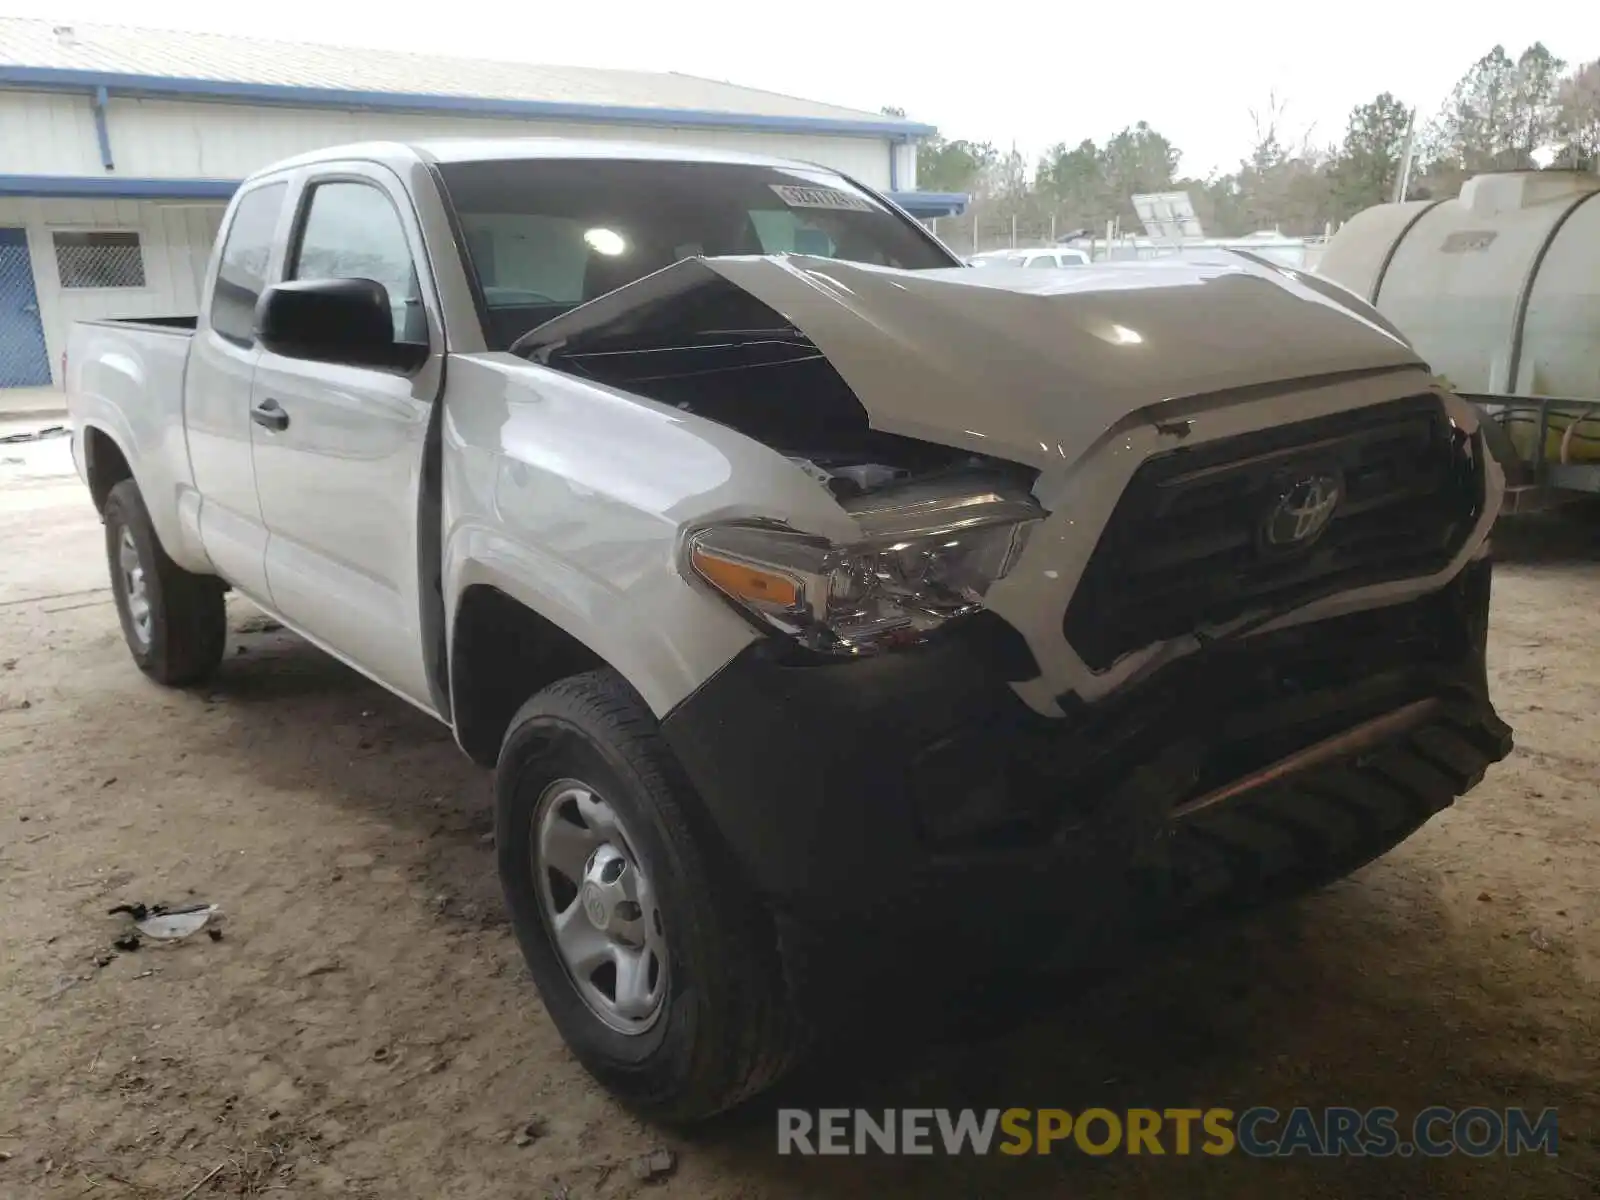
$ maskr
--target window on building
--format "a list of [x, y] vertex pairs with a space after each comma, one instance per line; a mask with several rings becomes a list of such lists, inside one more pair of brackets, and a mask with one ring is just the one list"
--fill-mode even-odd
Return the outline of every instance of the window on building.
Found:
[[406, 233], [392, 201], [378, 188], [363, 183], [331, 182], [314, 186], [293, 263], [287, 277], [294, 279], [371, 279], [383, 285], [388, 292], [396, 342], [427, 343], [427, 331], [418, 278]]
[[243, 346], [251, 345], [254, 338], [255, 306], [264, 287], [275, 233], [286, 192], [286, 184], [276, 183], [253, 189], [239, 198], [224, 244], [210, 311], [210, 327], [221, 336]]
[[52, 236], [61, 287], [69, 289], [141, 288], [146, 285], [139, 233], [125, 231], [56, 231]]

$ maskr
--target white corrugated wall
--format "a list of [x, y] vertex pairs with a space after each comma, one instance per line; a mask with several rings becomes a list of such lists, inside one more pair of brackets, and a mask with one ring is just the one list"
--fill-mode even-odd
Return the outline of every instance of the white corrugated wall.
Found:
[[[26, 199], [0, 197], [0, 227], [25, 228], [53, 379], [58, 373], [69, 324], [76, 319], [135, 316], [190, 315], [197, 313], [207, 260], [225, 207], [220, 204], [116, 200]], [[62, 288], [57, 263], [53, 233], [76, 230], [135, 231], [139, 236], [145, 286], [137, 288]]]
[[[821, 163], [881, 189], [891, 186], [890, 154], [897, 155], [895, 185], [908, 189], [915, 184], [915, 146], [892, 146], [888, 138], [548, 122], [507, 119], [358, 112], [112, 97], [106, 110], [115, 170], [103, 165], [89, 96], [0, 91], [0, 175], [206, 179], [237, 180], [280, 158], [353, 141], [453, 136], [556, 136], [641, 141], [768, 154]], [[26, 228], [52, 373], [57, 373], [69, 323], [82, 317], [195, 314], [206, 260], [224, 205], [187, 202], [0, 198], [0, 226]], [[144, 288], [70, 289], [60, 287], [52, 235], [56, 229], [114, 229], [139, 233], [146, 280]]]
[[[326, 110], [111, 97], [106, 116], [118, 176], [237, 179], [284, 157], [346, 142], [452, 136], [550, 136], [642, 141], [759, 153], [821, 163], [881, 189], [890, 185], [888, 138], [598, 124]], [[0, 146], [7, 148], [0, 174], [105, 176], [88, 96], [0, 91]], [[900, 187], [913, 186], [915, 153], [901, 150]]]

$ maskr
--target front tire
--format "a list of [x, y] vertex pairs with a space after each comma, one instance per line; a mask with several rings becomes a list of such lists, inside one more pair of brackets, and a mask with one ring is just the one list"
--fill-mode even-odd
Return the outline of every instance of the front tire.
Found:
[[217, 578], [189, 573], [172, 561], [160, 544], [136, 483], [125, 479], [110, 490], [103, 513], [107, 553], [114, 599], [127, 645], [139, 669], [157, 682], [174, 687], [198, 683], [213, 674], [223, 657], [226, 640], [226, 618], [223, 585]]
[[621, 1100], [644, 1116], [671, 1122], [697, 1121], [733, 1106], [773, 1083], [795, 1060], [800, 1044], [781, 980], [773, 931], [760, 902], [738, 878], [715, 839], [698, 830], [688, 783], [660, 737], [654, 717], [619, 675], [606, 669], [565, 679], [539, 693], [516, 714], [504, 739], [496, 779], [496, 834], [501, 882], [521, 949], [553, 1022], [584, 1067]]

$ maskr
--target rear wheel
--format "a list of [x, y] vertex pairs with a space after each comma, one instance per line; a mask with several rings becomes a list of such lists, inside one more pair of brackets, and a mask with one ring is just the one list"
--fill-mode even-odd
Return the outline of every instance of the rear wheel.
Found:
[[612, 671], [597, 671], [563, 680], [535, 696], [512, 720], [498, 764], [496, 834], [501, 880], [519, 942], [550, 1017], [584, 1066], [620, 1099], [645, 1115], [669, 1121], [694, 1121], [730, 1107], [774, 1082], [792, 1062], [800, 1046], [781, 980], [773, 931], [762, 905], [737, 877], [713, 838], [697, 829], [687, 782], [660, 738], [655, 719], [633, 691]]
[[160, 545], [138, 488], [131, 479], [112, 487], [103, 512], [107, 553], [113, 593], [125, 640], [138, 667], [153, 679], [171, 687], [199, 682], [214, 672], [223, 655], [227, 636], [223, 585], [217, 578], [189, 573], [172, 561]]

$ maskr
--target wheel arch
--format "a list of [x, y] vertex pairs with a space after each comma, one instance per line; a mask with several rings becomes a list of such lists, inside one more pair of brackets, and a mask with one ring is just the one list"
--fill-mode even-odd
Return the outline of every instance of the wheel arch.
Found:
[[198, 529], [200, 498], [195, 490], [172, 478], [164, 461], [147, 459], [140, 454], [141, 440], [118, 412], [102, 410], [89, 419], [77, 418], [73, 441], [80, 475], [88, 487], [95, 509], [103, 518], [106, 502], [112, 489], [119, 483], [130, 479], [138, 489], [162, 549], [187, 571], [198, 574], [215, 575], [215, 570], [201, 544]]
[[84, 474], [96, 511], [103, 515], [107, 499], [113, 486], [125, 480], [133, 480], [137, 483], [128, 456], [115, 436], [98, 424], [90, 424], [83, 427], [82, 442]]
[[492, 529], [462, 531], [446, 545], [449, 698], [458, 742], [477, 762], [494, 763], [500, 739], [517, 708], [537, 691], [565, 676], [600, 667], [610, 667], [634, 689], [659, 720], [760, 635], [726, 606], [689, 588], [663, 555], [659, 579], [652, 573], [622, 586], [577, 564], [511, 539]]
[[490, 767], [496, 762], [504, 735], [517, 711], [530, 696], [562, 678], [610, 665], [600, 654], [552, 620], [493, 583], [482, 582], [468, 586], [459, 597], [450, 631], [449, 675], [452, 721], [459, 745], [476, 762]]

